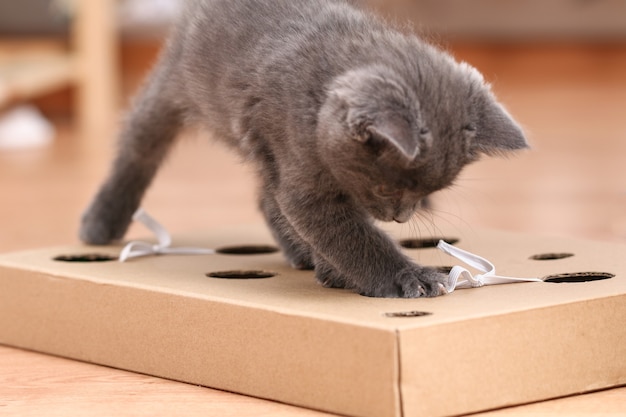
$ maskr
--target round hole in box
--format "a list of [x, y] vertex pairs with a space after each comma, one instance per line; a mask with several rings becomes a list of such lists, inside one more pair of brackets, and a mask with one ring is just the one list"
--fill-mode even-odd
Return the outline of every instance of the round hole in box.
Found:
[[227, 271], [219, 271], [207, 273], [206, 276], [213, 278], [230, 279], [260, 279], [275, 277], [277, 273], [265, 271], [259, 270], [229, 270]]
[[563, 252], [560, 253], [548, 253], [538, 254], [531, 256], [530, 257], [531, 260], [537, 260], [541, 261], [548, 260], [555, 260], [568, 258], [573, 256], [575, 255], [573, 253]]
[[430, 312], [418, 311], [405, 311], [401, 312], [390, 312], [384, 313], [384, 317], [397, 318], [421, 317], [432, 315], [432, 313]]
[[277, 247], [269, 245], [239, 245], [237, 246], [232, 246], [224, 247], [216, 249], [216, 252], [220, 254], [237, 255], [246, 255], [269, 254], [274, 253], [280, 251]]
[[544, 282], [555, 283], [575, 283], [588, 282], [609, 279], [615, 277], [615, 275], [611, 273], [601, 272], [578, 272], [576, 273], [566, 273], [550, 275], [543, 278]]
[[446, 237], [433, 237], [431, 238], [424, 238], [404, 239], [399, 242], [403, 248], [412, 249], [417, 249], [436, 248], [440, 239], [450, 244], [456, 244], [459, 240], [458, 238]]
[[118, 259], [118, 257], [105, 254], [91, 253], [85, 254], [60, 255], [53, 258], [54, 261], [67, 262], [83, 263], [98, 262], [104, 262], [113, 261]]

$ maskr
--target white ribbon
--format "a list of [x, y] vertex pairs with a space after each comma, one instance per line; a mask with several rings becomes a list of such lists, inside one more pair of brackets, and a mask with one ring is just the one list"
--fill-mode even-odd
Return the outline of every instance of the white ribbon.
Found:
[[[452, 268], [449, 274], [448, 279], [444, 286], [447, 292], [450, 293], [457, 289], [473, 288], [488, 285], [504, 284], [520, 282], [543, 282], [538, 278], [523, 278], [509, 277], [496, 275], [495, 266], [488, 260], [479, 256], [456, 247], [440, 239], [437, 248], [481, 272], [475, 275], [465, 268], [457, 265]], [[196, 247], [171, 247], [172, 239], [167, 230], [140, 207], [133, 216], [133, 220], [141, 223], [153, 232], [157, 239], [157, 244], [140, 241], [132, 241], [125, 245], [120, 254], [119, 261], [124, 262], [128, 259], [145, 256], [174, 254], [185, 255], [194, 255], [215, 254], [216, 250]]]
[[496, 268], [490, 261], [477, 255], [458, 248], [445, 242], [440, 239], [437, 248], [458, 259], [482, 273], [474, 275], [464, 267], [458, 266], [454, 266], [450, 272], [445, 287], [448, 293], [452, 292], [456, 289], [473, 288], [488, 285], [507, 284], [521, 282], [542, 282], [541, 278], [523, 278], [509, 277], [496, 275]]
[[119, 258], [119, 262], [124, 262], [128, 259], [145, 256], [170, 254], [191, 255], [214, 254], [216, 250], [196, 247], [171, 247], [172, 240], [170, 235], [166, 229], [146, 212], [140, 207], [133, 216], [133, 220], [141, 223], [153, 232], [157, 239], [158, 243], [156, 244], [140, 241], [132, 241], [125, 245], [120, 254]]

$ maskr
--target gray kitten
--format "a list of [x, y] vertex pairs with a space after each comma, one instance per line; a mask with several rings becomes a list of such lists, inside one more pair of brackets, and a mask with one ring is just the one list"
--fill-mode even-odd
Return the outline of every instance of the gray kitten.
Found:
[[159, 61], [137, 99], [121, 134], [120, 148], [110, 175], [83, 216], [80, 237], [89, 244], [105, 244], [122, 238], [148, 186], [183, 125], [203, 125], [257, 166], [261, 181], [260, 206], [270, 228], [292, 266], [299, 269], [314, 268], [318, 282], [327, 287], [351, 288], [364, 295], [379, 297], [415, 297], [440, 295], [444, 275], [413, 263], [388, 236], [373, 225], [374, 220], [404, 222], [410, 219], [426, 196], [451, 184], [463, 167], [483, 154], [496, 154], [528, 147], [522, 131], [495, 99], [479, 73], [469, 65], [456, 63], [450, 56], [410, 34], [401, 32], [343, 0], [209, 0], [189, 2]]

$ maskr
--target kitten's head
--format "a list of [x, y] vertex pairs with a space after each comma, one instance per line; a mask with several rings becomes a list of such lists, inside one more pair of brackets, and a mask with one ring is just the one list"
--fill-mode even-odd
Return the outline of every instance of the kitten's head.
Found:
[[521, 129], [495, 99], [479, 73], [469, 65], [456, 63], [446, 55], [442, 55], [439, 63], [421, 68], [418, 75], [404, 76], [385, 66], [372, 66], [350, 71], [335, 79], [329, 88], [327, 98], [318, 116], [318, 132], [320, 156], [341, 187], [377, 220], [405, 222], [412, 216], [424, 197], [451, 184], [465, 165], [478, 159], [481, 154], [498, 154], [528, 147]]

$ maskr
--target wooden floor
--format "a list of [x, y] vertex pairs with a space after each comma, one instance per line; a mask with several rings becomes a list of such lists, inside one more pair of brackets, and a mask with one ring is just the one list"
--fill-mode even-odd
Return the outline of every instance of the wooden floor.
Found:
[[[437, 195], [434, 215], [421, 223], [429, 228], [445, 223], [626, 242], [626, 45], [585, 46], [542, 45], [509, 47], [457, 46], [453, 49], [457, 56], [477, 66], [492, 84], [496, 93], [527, 130], [534, 149], [512, 158], [483, 160], [466, 170], [457, 186]], [[115, 415], [186, 416], [320, 416], [325, 414], [276, 403], [0, 346], [0, 415], [21, 416]], [[0, 152], [0, 252], [75, 242], [79, 216], [105, 172], [113, 149], [112, 132], [102, 132], [102, 137], [77, 137], [70, 123], [58, 121], [59, 134], [54, 144], [46, 149]], [[219, 145], [208, 142], [199, 134], [188, 134], [192, 139], [181, 142], [144, 202], [144, 206], [173, 232], [210, 228], [218, 225], [261, 222], [256, 209], [253, 179], [249, 170]], [[480, 416], [618, 416], [626, 410], [626, 387], [487, 413]], [[139, 227], [131, 228], [131, 237], [146, 233]]]

